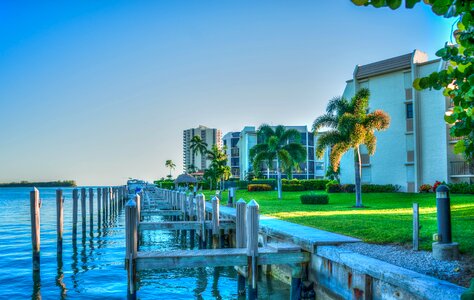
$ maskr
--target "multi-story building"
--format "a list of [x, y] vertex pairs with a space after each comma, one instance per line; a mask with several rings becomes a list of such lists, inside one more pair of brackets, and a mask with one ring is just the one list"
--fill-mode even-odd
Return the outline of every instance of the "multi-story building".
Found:
[[230, 132], [225, 134], [223, 138], [223, 142], [224, 148], [226, 152], [228, 160], [227, 164], [231, 169], [231, 173], [233, 178], [240, 178], [239, 153], [239, 149], [238, 144], [240, 136], [240, 132]]
[[199, 136], [203, 141], [207, 143], [209, 151], [213, 145], [218, 145], [220, 149], [222, 146], [222, 135], [220, 130], [199, 125], [197, 128], [193, 128], [189, 129], [183, 131], [183, 164], [184, 172], [187, 172], [190, 166], [194, 166], [198, 171], [202, 171], [208, 168], [210, 162], [207, 160], [205, 155], [201, 155], [201, 153], [195, 153], [194, 155], [190, 148], [190, 143], [191, 139], [195, 136]]
[[[355, 67], [352, 79], [348, 80], [343, 95], [346, 99], [350, 99], [359, 88], [368, 88], [371, 94], [369, 104], [371, 110], [380, 109], [388, 113], [391, 119], [390, 127], [386, 131], [376, 132], [377, 142], [376, 154], [369, 156], [366, 148], [362, 147], [361, 151], [362, 171], [362, 183], [395, 184], [402, 186], [401, 191], [416, 192], [422, 184], [433, 184], [436, 180], [450, 182], [468, 181], [472, 182], [474, 177], [473, 168], [460, 156], [453, 154], [453, 145], [455, 141], [449, 136], [449, 129], [444, 120], [444, 116], [451, 106], [450, 101], [438, 90], [429, 90], [417, 91], [411, 86], [415, 78], [426, 76], [447, 66], [440, 59], [428, 60], [427, 54], [416, 50], [411, 53], [369, 64]], [[354, 168], [353, 151], [349, 151], [342, 157], [340, 169], [341, 183], [354, 183]]]
[[[228, 163], [231, 167], [233, 176], [245, 179], [248, 173], [254, 171], [249, 153], [250, 149], [258, 143], [256, 128], [253, 126], [245, 126], [241, 132], [230, 132], [224, 136], [224, 144], [227, 145], [227, 152], [229, 159]], [[327, 164], [327, 156], [321, 160], [315, 158], [315, 145], [317, 137], [307, 130], [307, 126], [285, 126], [286, 129], [296, 129], [301, 135], [300, 141], [307, 153], [305, 161], [301, 163], [298, 170], [293, 170], [292, 177], [300, 179], [307, 179], [322, 178], [325, 176]], [[275, 161], [269, 169], [265, 164], [260, 171], [263, 176], [272, 178], [276, 177], [276, 164]], [[283, 173], [282, 177], [287, 177]]]

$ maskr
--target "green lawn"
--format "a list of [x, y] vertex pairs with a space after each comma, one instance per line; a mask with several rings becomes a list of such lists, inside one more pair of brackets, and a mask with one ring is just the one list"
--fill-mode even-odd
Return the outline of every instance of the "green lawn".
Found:
[[[412, 239], [412, 203], [417, 202], [420, 206], [420, 248], [430, 250], [432, 242], [432, 235], [437, 232], [436, 209], [435, 194], [379, 193], [363, 194], [362, 199], [366, 208], [360, 209], [353, 208], [355, 201], [355, 194], [330, 194], [329, 205], [302, 205], [298, 197], [304, 192], [283, 192], [283, 199], [278, 201], [276, 192], [248, 192], [244, 190], [237, 190], [236, 199], [242, 198], [247, 201], [253, 199], [259, 202], [261, 213], [292, 222], [343, 234], [359, 238], [366, 242], [385, 244], [398, 244], [411, 247]], [[460, 242], [460, 251], [474, 257], [474, 195], [451, 195], [451, 204], [453, 241]], [[227, 191], [223, 195], [223, 203], [227, 203]], [[205, 192], [207, 201], [213, 192]]]

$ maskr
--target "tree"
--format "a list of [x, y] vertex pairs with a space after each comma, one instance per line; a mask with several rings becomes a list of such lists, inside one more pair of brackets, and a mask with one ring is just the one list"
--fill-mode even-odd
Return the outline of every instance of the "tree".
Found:
[[208, 151], [207, 148], [208, 148], [208, 144], [202, 140], [200, 136], [193, 136], [190, 141], [190, 147], [189, 147], [192, 153], [193, 157], [195, 157], [198, 153], [202, 156], [206, 155]]
[[170, 169], [170, 173], [167, 177], [171, 179], [172, 178], [171, 171], [176, 168], [176, 166], [173, 162], [172, 160], [166, 160], [165, 165], [167, 167]]
[[[428, 77], [418, 78], [413, 82], [413, 87], [418, 90], [428, 89], [443, 90], [443, 95], [450, 98], [454, 105], [452, 112], [445, 115], [445, 121], [453, 126], [450, 129], [450, 135], [459, 138], [454, 147], [455, 154], [463, 154], [468, 161], [474, 161], [474, 46], [474, 6], [472, 1], [462, 0], [423, 0], [425, 4], [430, 5], [434, 13], [447, 18], [458, 17], [457, 24], [457, 29], [452, 33], [457, 45], [451, 45], [447, 44], [435, 54], [449, 63], [447, 68], [438, 72], [433, 72]], [[401, 0], [351, 0], [357, 5], [371, 5], [375, 7], [380, 7], [387, 6], [393, 9], [399, 8], [402, 2]], [[406, 0], [405, 3], [406, 8], [412, 8], [421, 0]]]
[[296, 163], [302, 162], [306, 156], [306, 149], [299, 143], [300, 139], [300, 134], [297, 130], [291, 129], [286, 130], [284, 126], [280, 125], [276, 126], [275, 129], [266, 124], [262, 124], [257, 131], [257, 135], [261, 142], [251, 148], [249, 152], [252, 162], [254, 170], [258, 170], [261, 163], [264, 162], [272, 162], [276, 159], [278, 199], [282, 199], [281, 171], [292, 167]]
[[380, 109], [370, 113], [368, 108], [370, 92], [364, 88], [359, 90], [353, 98], [349, 101], [341, 97], [330, 100], [327, 106], [325, 114], [317, 118], [313, 124], [313, 130], [316, 134], [323, 126], [331, 129], [325, 132], [321, 132], [317, 141], [316, 150], [316, 154], [318, 158], [322, 158], [327, 147], [331, 147], [330, 158], [330, 163], [335, 172], [339, 169], [340, 161], [343, 155], [352, 148], [354, 152], [355, 181], [356, 199], [356, 207], [362, 207], [361, 188], [361, 171], [360, 148], [361, 144], [366, 146], [370, 155], [375, 154], [377, 138], [373, 132], [387, 129], [390, 123], [390, 119], [388, 115]]
[[196, 166], [193, 164], [189, 164], [187, 167], [187, 172], [190, 173], [195, 173], [197, 170]]
[[221, 150], [217, 145], [213, 145], [211, 150], [207, 151], [207, 159], [211, 161], [209, 168], [205, 170], [204, 177], [210, 181], [210, 186], [212, 190], [212, 182], [216, 182], [216, 186], [222, 180], [226, 180], [226, 176], [230, 174], [230, 167], [227, 166], [227, 155], [225, 151], [225, 148]]

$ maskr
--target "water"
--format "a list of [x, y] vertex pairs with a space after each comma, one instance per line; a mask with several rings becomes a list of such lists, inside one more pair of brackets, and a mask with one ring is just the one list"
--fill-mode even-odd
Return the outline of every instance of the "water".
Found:
[[[41, 201], [41, 265], [40, 278], [33, 279], [32, 265], [29, 196], [30, 188], [0, 188], [0, 284], [1, 288], [0, 299], [97, 299], [101, 298], [112, 299], [125, 299], [127, 292], [127, 280], [123, 262], [125, 249], [124, 232], [124, 214], [123, 210], [116, 216], [98, 226], [96, 207], [97, 202], [94, 201], [93, 227], [90, 226], [89, 212], [87, 212], [86, 232], [82, 234], [82, 226], [78, 224], [77, 243], [72, 243], [72, 188], [64, 188], [64, 236], [62, 261], [56, 256], [56, 209], [55, 188], [39, 188]], [[237, 274], [233, 268], [221, 267], [219, 268], [197, 268], [138, 272], [139, 282], [138, 299], [237, 299]], [[182, 249], [189, 246], [189, 241], [182, 242], [173, 231], [149, 232], [144, 234], [140, 250], [153, 250]], [[289, 286], [279, 281], [263, 277], [259, 283], [259, 299], [289, 299]], [[81, 219], [79, 211], [79, 223]]]

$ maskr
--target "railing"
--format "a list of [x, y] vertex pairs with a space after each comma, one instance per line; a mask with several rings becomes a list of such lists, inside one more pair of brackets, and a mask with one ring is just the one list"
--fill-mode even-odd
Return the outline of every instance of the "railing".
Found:
[[449, 136], [449, 141], [452, 142], [456, 142], [464, 138], [462, 137], [454, 137], [450, 135]]
[[468, 162], [462, 161], [453, 161], [455, 162], [451, 162], [451, 176], [458, 176], [462, 175], [467, 176], [474, 176], [474, 164]]

